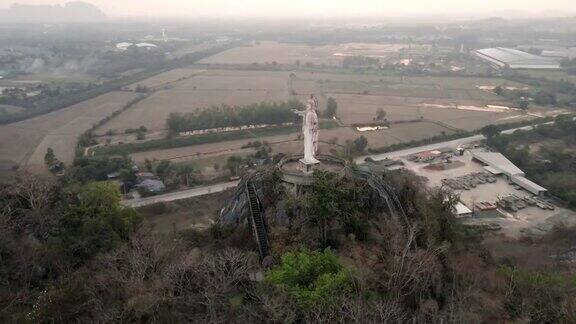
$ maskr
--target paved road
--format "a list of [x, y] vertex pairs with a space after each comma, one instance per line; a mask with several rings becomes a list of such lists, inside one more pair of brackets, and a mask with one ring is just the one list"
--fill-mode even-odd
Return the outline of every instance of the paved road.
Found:
[[230, 182], [222, 183], [206, 186], [197, 187], [181, 191], [168, 193], [160, 195], [150, 197], [140, 198], [128, 200], [123, 200], [122, 203], [123, 205], [136, 208], [161, 202], [166, 202], [184, 199], [201, 196], [213, 193], [221, 192], [231, 188], [236, 187], [239, 181], [232, 181]]
[[[480, 141], [485, 139], [485, 136], [481, 135], [475, 135], [469, 137], [461, 138], [453, 140], [442, 142], [416, 147], [410, 148], [379, 154], [362, 156], [355, 159], [355, 163], [363, 163], [366, 158], [370, 157], [375, 160], [378, 161], [386, 159], [395, 159], [425, 151], [435, 150], [437, 149], [449, 147], [454, 149], [460, 146]], [[502, 131], [503, 134], [510, 134], [518, 130], [531, 130], [534, 126], [530, 125], [506, 130]], [[553, 124], [555, 122], [546, 122], [539, 125]]]

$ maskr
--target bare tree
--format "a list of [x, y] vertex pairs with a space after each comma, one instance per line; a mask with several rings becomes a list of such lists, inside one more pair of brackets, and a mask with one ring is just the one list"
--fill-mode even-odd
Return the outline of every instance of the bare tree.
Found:
[[15, 193], [27, 202], [28, 207], [33, 210], [40, 210], [48, 206], [51, 194], [54, 192], [55, 184], [52, 180], [31, 174], [27, 172], [20, 172], [17, 176], [17, 183], [15, 186]]

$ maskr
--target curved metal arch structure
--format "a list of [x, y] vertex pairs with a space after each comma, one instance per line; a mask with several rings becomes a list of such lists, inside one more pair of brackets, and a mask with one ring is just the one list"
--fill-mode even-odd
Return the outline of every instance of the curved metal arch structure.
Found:
[[[261, 235], [262, 229], [258, 223], [265, 225], [267, 223], [264, 215], [266, 206], [264, 206], [259, 202], [263, 201], [263, 190], [266, 173], [262, 171], [257, 171], [242, 178], [236, 189], [234, 194], [229, 204], [221, 210], [218, 222], [225, 226], [238, 226], [248, 217], [254, 232], [255, 239], [259, 246], [261, 258], [263, 258], [269, 254], [269, 244], [267, 235]], [[379, 200], [373, 201], [386, 207], [387, 212], [390, 216], [402, 221], [404, 225], [408, 225], [408, 219], [402, 206], [395, 189], [391, 186], [381, 177], [369, 171], [354, 170], [346, 166], [348, 176], [356, 180], [365, 181]], [[266, 227], [263, 233], [267, 233]], [[258, 210], [253, 210], [257, 207]]]

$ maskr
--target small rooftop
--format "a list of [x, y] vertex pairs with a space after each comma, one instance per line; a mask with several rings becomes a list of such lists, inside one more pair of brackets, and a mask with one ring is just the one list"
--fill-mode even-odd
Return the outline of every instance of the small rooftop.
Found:
[[137, 185], [137, 187], [143, 188], [151, 192], [161, 192], [165, 190], [165, 186], [163, 182], [161, 180], [151, 179], [146, 179]]
[[457, 216], [467, 216], [473, 213], [472, 212], [466, 205], [459, 201], [454, 205], [454, 209]]

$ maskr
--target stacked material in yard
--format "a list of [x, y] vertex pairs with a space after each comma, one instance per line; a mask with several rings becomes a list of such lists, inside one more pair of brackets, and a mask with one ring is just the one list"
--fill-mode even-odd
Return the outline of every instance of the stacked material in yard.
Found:
[[481, 211], [484, 211], [493, 210], [497, 209], [497, 205], [493, 203], [487, 202], [478, 202], [475, 204], [475, 208]]
[[451, 179], [442, 179], [442, 184], [447, 186], [454, 190], [469, 190], [476, 187], [481, 184], [492, 183], [496, 182], [496, 179], [491, 175], [485, 172], [475, 172], [470, 174]]

